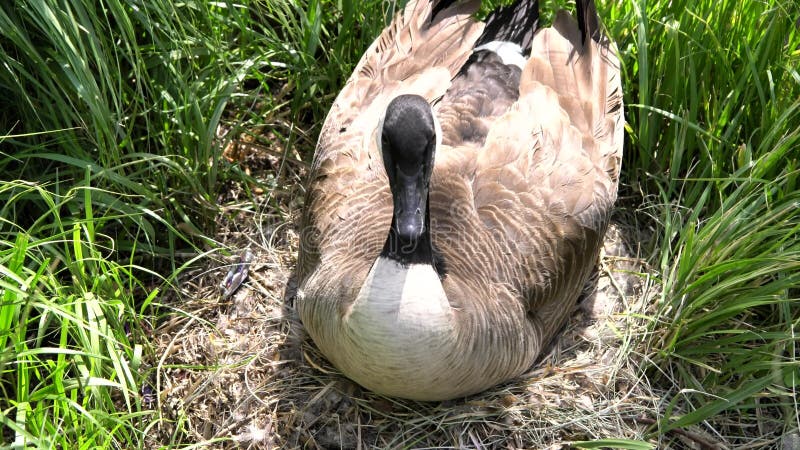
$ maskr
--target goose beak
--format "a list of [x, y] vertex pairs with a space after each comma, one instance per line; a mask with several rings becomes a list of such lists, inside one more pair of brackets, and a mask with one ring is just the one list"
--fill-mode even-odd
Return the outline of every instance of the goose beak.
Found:
[[396, 172], [396, 189], [394, 189], [394, 209], [396, 232], [401, 239], [407, 242], [416, 242], [425, 231], [425, 221], [424, 221], [428, 198], [428, 188], [424, 171], [424, 166], [420, 164], [412, 174], [406, 174], [399, 167]]

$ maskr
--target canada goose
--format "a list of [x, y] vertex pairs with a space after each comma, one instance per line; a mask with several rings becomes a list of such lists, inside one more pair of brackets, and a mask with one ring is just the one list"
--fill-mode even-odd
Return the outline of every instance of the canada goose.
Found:
[[538, 2], [523, 0], [490, 14], [485, 25], [472, 18], [480, 1], [410, 1], [368, 49], [332, 106], [322, 129], [308, 183], [299, 258], [296, 308], [307, 331], [323, 354], [343, 373], [366, 388], [385, 395], [421, 400], [444, 400], [475, 393], [519, 375], [533, 364], [542, 349], [564, 324], [596, 262], [616, 195], [622, 154], [623, 109], [618, 60], [614, 44], [601, 33], [593, 0], [577, 0], [578, 22], [561, 10], [550, 28], [538, 28]]

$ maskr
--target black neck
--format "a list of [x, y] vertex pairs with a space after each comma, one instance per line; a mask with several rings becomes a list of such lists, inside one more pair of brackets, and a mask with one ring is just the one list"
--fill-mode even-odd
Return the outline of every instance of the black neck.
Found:
[[442, 254], [435, 248], [430, 238], [429, 227], [430, 223], [428, 215], [426, 213], [425, 222], [425, 230], [416, 242], [410, 242], [400, 237], [396, 231], [394, 218], [382, 251], [381, 256], [394, 260], [406, 266], [412, 264], [431, 264], [443, 281], [447, 274], [447, 266]]
[[396, 230], [396, 221], [393, 215], [392, 223], [383, 249], [381, 255], [399, 262], [404, 265], [413, 264], [434, 264], [434, 256], [432, 244], [430, 238], [430, 220], [426, 210], [424, 225], [424, 230], [417, 240], [411, 241], [401, 238]]

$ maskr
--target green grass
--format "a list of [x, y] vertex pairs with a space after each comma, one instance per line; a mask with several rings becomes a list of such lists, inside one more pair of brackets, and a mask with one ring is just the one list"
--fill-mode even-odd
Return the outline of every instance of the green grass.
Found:
[[95, 229], [98, 224], [90, 206], [86, 207], [81, 216], [62, 217], [59, 211], [80, 197], [85, 205], [92, 205], [93, 189], [79, 186], [60, 197], [43, 186], [17, 180], [0, 184], [0, 195], [11, 199], [4, 209], [3, 218], [15, 217], [8, 208], [26, 202], [40, 202], [49, 208], [25, 230], [4, 221], [1, 228], [4, 238], [0, 243], [0, 259], [3, 271], [0, 346], [3, 350], [0, 366], [2, 397], [9, 402], [2, 407], [2, 424], [14, 433], [13, 443], [18, 446], [23, 444], [46, 448], [64, 448], [110, 446], [137, 441], [137, 428], [141, 420], [137, 371], [141, 363], [142, 346], [131, 342], [139, 339], [141, 315], [156, 294], [154, 290], [136, 306], [132, 302], [134, 292], [143, 292], [144, 288], [133, 274], [146, 272], [124, 261], [113, 261], [113, 240]]
[[[310, 161], [314, 138], [328, 107], [363, 52], [391, 14], [391, 2], [303, 1], [184, 2], [119, 0], [73, 1], [21, 1], [0, 10], [0, 403], [1, 444], [47, 448], [138, 448], [162, 418], [143, 394], [151, 381], [152, 327], [172, 311], [159, 300], [183, 270], [216, 245], [213, 238], [220, 196], [227, 183], [243, 180], [270, 189], [286, 189], [287, 179], [257, 180], [220, 156], [223, 148], [236, 133], [268, 129], [258, 140], [297, 148], [301, 159]], [[800, 194], [797, 183], [800, 160], [800, 6], [794, 1], [636, 0], [600, 3], [600, 13], [622, 56], [628, 127], [622, 190], [632, 200], [621, 206], [634, 210], [655, 233], [647, 258], [659, 277], [660, 295], [647, 313], [648, 331], [634, 346], [652, 383], [663, 393], [650, 437], [654, 443], [670, 439], [669, 430], [696, 425], [734, 445], [744, 445], [753, 433], [776, 438], [798, 428], [800, 292]], [[584, 449], [618, 441], [583, 443]], [[638, 449], [636, 442], [620, 440], [618, 444]], [[220, 127], [233, 131], [218, 138]]]
[[[658, 428], [661, 432], [703, 422], [716, 415], [716, 421], [733, 425], [708, 428], [727, 436], [739, 425], [752, 426], [760, 420], [759, 432], [778, 435], [798, 427], [796, 393], [800, 379], [797, 329], [800, 318], [797, 284], [800, 279], [800, 251], [797, 179], [800, 156], [800, 78], [798, 71], [800, 32], [794, 22], [798, 15], [797, 3], [779, 2], [725, 2], [632, 2], [617, 11], [620, 22], [607, 21], [617, 37], [626, 65], [631, 146], [626, 160], [628, 181], [651, 197], [645, 206], [659, 227], [652, 260], [661, 277], [662, 294], [652, 321], [648, 353], [666, 385], [672, 384]], [[633, 17], [638, 27], [619, 27], [625, 17]]]

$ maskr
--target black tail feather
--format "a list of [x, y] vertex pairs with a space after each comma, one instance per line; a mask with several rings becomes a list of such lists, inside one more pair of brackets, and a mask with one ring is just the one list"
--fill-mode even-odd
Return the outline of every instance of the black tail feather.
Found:
[[595, 41], [599, 43], [602, 36], [599, 25], [599, 21], [594, 0], [576, 0], [578, 25], [582, 35], [582, 41], [585, 42], [588, 35]]
[[539, 5], [538, 0], [518, 0], [512, 4], [496, 9], [485, 20], [486, 25], [483, 32], [475, 46], [479, 46], [494, 41], [506, 41], [515, 43], [521, 46], [524, 52], [529, 52], [534, 34], [538, 27], [539, 17]]
[[431, 21], [435, 19], [438, 13], [450, 6], [457, 1], [455, 0], [441, 0], [434, 3], [432, 8]]

